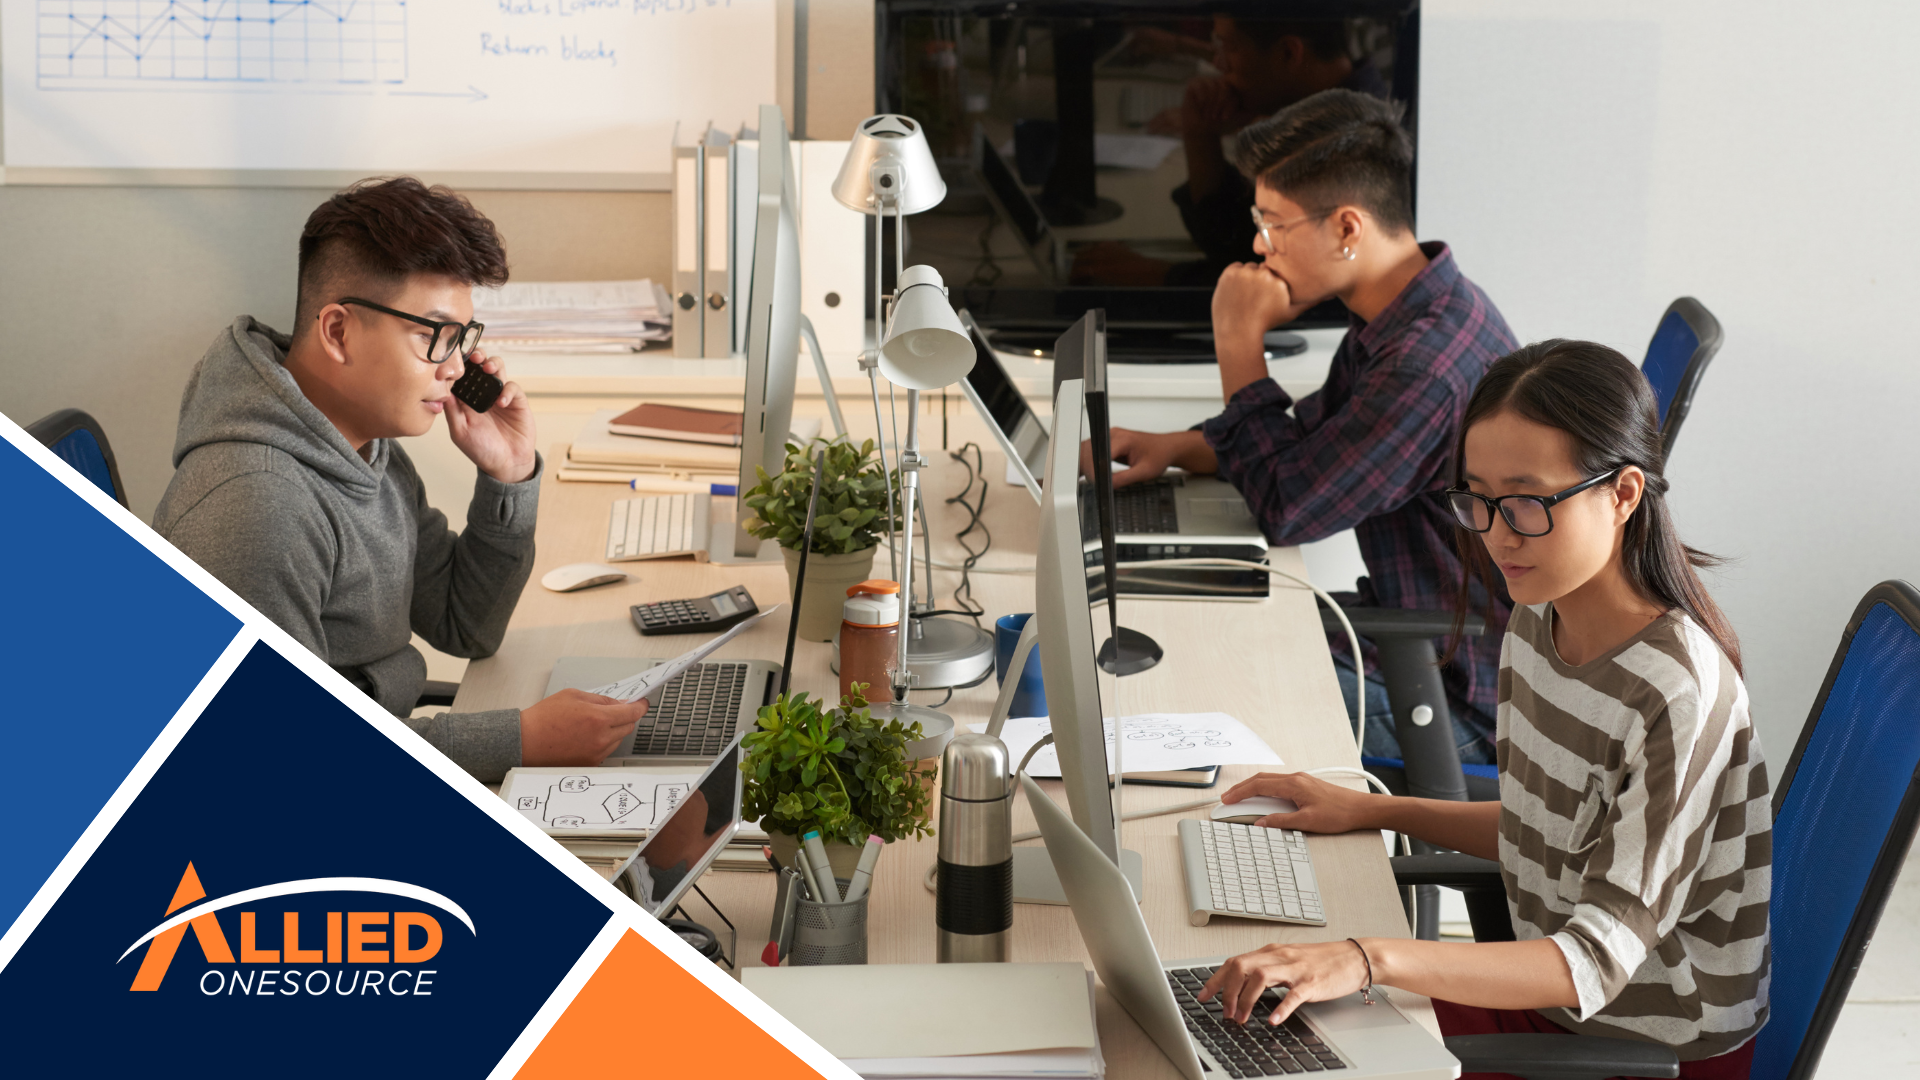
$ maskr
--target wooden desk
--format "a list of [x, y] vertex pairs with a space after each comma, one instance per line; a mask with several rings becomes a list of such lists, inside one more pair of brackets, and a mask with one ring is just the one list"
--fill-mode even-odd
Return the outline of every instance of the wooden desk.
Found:
[[[1273, 597], [1261, 602], [1122, 601], [1122, 623], [1152, 634], [1168, 652], [1156, 669], [1121, 680], [1101, 679], [1107, 713], [1118, 715], [1160, 711], [1224, 711], [1257, 730], [1292, 768], [1357, 764], [1357, 754], [1311, 594], [1276, 579]], [[673, 656], [696, 642], [692, 637], [641, 638], [628, 619], [633, 603], [711, 593], [728, 584], [744, 583], [763, 607], [784, 600], [787, 584], [781, 565], [726, 567], [680, 560], [625, 563], [635, 579], [577, 594], [552, 594], [536, 582], [552, 566], [601, 558], [608, 504], [621, 494], [608, 485], [548, 482], [542, 487], [537, 563], [499, 654], [470, 664], [454, 708], [463, 711], [527, 705], [541, 698], [555, 658], [563, 656]], [[1146, 858], [1144, 914], [1163, 959], [1242, 953], [1271, 941], [1320, 941], [1365, 936], [1406, 936], [1408, 931], [1379, 836], [1369, 832], [1310, 840], [1329, 921], [1324, 929], [1217, 917], [1207, 928], [1188, 925], [1174, 814], [1126, 823], [1122, 841]], [[889, 845], [874, 875], [869, 922], [869, 958], [874, 963], [932, 962], [935, 957], [934, 898], [922, 882], [938, 851], [932, 840]], [[993, 481], [985, 516], [994, 536], [987, 567], [1032, 566], [1037, 540], [1037, 510], [1029, 494], [998, 482], [1005, 464], [991, 452], [985, 469]], [[775, 883], [772, 874], [715, 872], [700, 883], [739, 928], [738, 963], [758, 965], [771, 915]], [[1098, 1021], [1111, 1076], [1176, 1078], [1177, 1072], [1125, 1012], [1101, 990]], [[1016, 905], [1012, 951], [1015, 961], [1086, 960], [1084, 948], [1068, 908]], [[936, 464], [925, 481], [938, 561], [957, 563], [954, 514], [942, 501], [959, 490], [963, 475], [942, 453], [932, 452]], [[992, 617], [1033, 609], [1032, 576], [975, 573], [973, 592]], [[830, 695], [838, 691], [827, 644], [800, 642], [795, 651], [793, 687]], [[779, 660], [784, 646], [785, 621], [770, 618], [742, 635], [716, 655]], [[960, 724], [986, 721], [996, 692], [993, 680], [958, 693], [942, 708]], [[1123, 799], [1126, 810], [1191, 801], [1202, 792], [1128, 785]], [[1396, 991], [1394, 999], [1438, 1033], [1425, 999]], [[1305, 574], [1296, 549], [1280, 549], [1272, 555], [1278, 567]], [[1035, 828], [1023, 799], [1016, 804], [1016, 832]], [[1228, 767], [1215, 793], [1256, 770]], [[936, 573], [942, 597], [951, 592], [958, 574]], [[964, 1016], [965, 1001], [936, 1005]], [[1057, 781], [1045, 785], [1063, 800]], [[914, 696], [937, 702], [938, 692]]]

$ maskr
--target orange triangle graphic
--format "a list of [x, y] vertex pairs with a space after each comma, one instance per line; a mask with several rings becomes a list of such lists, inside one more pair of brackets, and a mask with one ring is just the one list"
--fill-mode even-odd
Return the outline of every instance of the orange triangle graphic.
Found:
[[[158, 989], [188, 929], [192, 929], [207, 960], [212, 963], [235, 963], [234, 956], [214, 915], [210, 912], [156, 936], [150, 943], [130, 991], [154, 991]], [[169, 915], [207, 895], [190, 861], [165, 912]]]
[[690, 1075], [774, 1080], [784, 1077], [818, 1078], [819, 1074], [769, 1034], [638, 935], [628, 929], [517, 1074], [519, 1080], [577, 1080], [579, 1076], [633, 1074], [636, 1069], [657, 1076]]

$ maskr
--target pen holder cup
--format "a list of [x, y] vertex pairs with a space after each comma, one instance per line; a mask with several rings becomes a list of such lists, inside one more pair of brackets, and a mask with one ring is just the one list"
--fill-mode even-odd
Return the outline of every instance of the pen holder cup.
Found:
[[[791, 966], [866, 964], [867, 960], [867, 917], [869, 894], [851, 902], [825, 903], [799, 898], [795, 905], [793, 940], [787, 962]], [[847, 879], [837, 879], [836, 884], [842, 895], [850, 883]]]

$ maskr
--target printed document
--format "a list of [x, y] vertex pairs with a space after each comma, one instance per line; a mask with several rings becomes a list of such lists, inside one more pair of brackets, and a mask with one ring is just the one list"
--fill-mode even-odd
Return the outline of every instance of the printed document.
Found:
[[649, 695], [747, 629], [784, 606], [777, 604], [746, 619], [706, 642], [674, 659], [613, 683], [594, 688], [589, 692], [626, 701], [633, 701]]
[[[1172, 771], [1215, 765], [1284, 765], [1282, 759], [1253, 730], [1226, 713], [1153, 713], [1119, 718], [1118, 723], [1124, 734], [1124, 745], [1116, 751], [1113, 742], [1116, 718], [1105, 719], [1110, 765], [1130, 772]], [[1038, 740], [1052, 732], [1049, 717], [1008, 719], [1000, 734], [1015, 766]], [[1057, 778], [1061, 776], [1056, 749], [1051, 744], [1037, 752], [1026, 770], [1033, 778]], [[967, 725], [975, 732], [986, 731], [986, 723]]]

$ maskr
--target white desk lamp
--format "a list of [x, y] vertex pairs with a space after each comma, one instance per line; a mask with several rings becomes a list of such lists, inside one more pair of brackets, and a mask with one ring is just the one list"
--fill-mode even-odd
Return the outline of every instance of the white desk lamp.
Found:
[[907, 691], [916, 685], [951, 686], [969, 683], [991, 668], [994, 642], [991, 633], [966, 623], [929, 618], [913, 619], [913, 528], [919, 471], [927, 464], [919, 448], [920, 391], [943, 388], [966, 376], [975, 361], [974, 347], [947, 298], [941, 275], [929, 266], [904, 267], [904, 216], [933, 208], [947, 192], [920, 124], [908, 117], [883, 113], [860, 122], [831, 193], [844, 206], [880, 219], [890, 213], [895, 221], [894, 269], [896, 285], [890, 309], [882, 292], [883, 238], [877, 221], [874, 233], [874, 309], [884, 329], [878, 350], [862, 354], [860, 365], [869, 375], [877, 426], [884, 432], [875, 370], [908, 391], [908, 425], [904, 443], [895, 435], [895, 460], [900, 479], [904, 559], [898, 560], [890, 537], [890, 564], [902, 587], [900, 650], [892, 676], [894, 702], [905, 705]]

